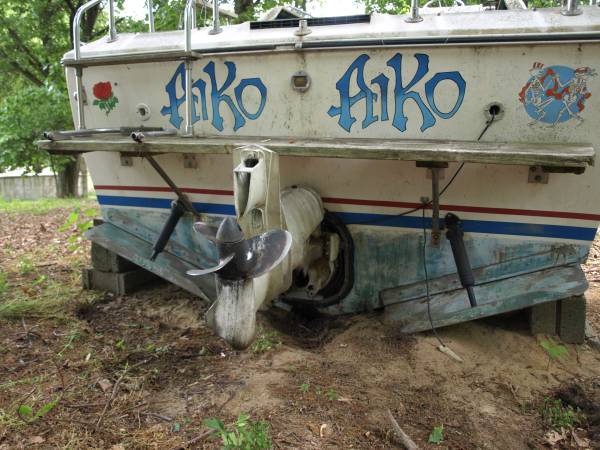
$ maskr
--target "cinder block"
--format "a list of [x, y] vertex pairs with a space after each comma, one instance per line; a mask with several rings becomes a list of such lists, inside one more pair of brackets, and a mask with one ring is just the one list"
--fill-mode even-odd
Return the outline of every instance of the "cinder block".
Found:
[[530, 314], [529, 318], [530, 330], [533, 335], [539, 334], [552, 335], [556, 335], [558, 331], [557, 324], [557, 301], [552, 301], [533, 306], [530, 309]]
[[559, 335], [564, 343], [579, 344], [584, 343], [585, 337], [586, 307], [586, 300], [584, 295], [576, 296], [561, 300], [558, 309], [558, 317]]
[[98, 270], [104, 272], [116, 272], [114, 273], [126, 272], [138, 269], [139, 267], [130, 261], [103, 247], [96, 243], [92, 242], [91, 251], [91, 259], [93, 267]]
[[84, 268], [82, 275], [83, 285], [85, 289], [91, 289], [108, 291], [118, 295], [123, 295], [130, 294], [151, 283], [162, 279], [152, 273], [140, 268], [131, 271], [118, 273], [101, 271], [94, 268]]

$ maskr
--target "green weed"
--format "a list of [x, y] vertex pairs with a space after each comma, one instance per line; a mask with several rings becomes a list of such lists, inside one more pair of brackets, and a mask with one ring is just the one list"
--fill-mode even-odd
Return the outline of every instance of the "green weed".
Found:
[[21, 275], [26, 275], [33, 272], [35, 268], [34, 264], [32, 262], [29, 258], [24, 257], [18, 262], [17, 267], [17, 268]]
[[14, 214], [21, 213], [28, 213], [36, 215], [42, 215], [56, 209], [64, 209], [77, 207], [84, 203], [92, 204], [90, 200], [95, 199], [95, 195], [92, 194], [85, 199], [79, 198], [50, 199], [26, 200], [14, 200], [8, 201], [0, 199], [0, 213]]
[[334, 401], [338, 399], [339, 397], [338, 393], [332, 388], [329, 388], [326, 393], [327, 398], [331, 401]]
[[282, 343], [278, 339], [278, 333], [275, 331], [265, 331], [261, 329], [258, 336], [250, 348], [253, 353], [263, 353], [271, 350]]
[[548, 340], [540, 340], [539, 344], [547, 353], [551, 359], [559, 360], [563, 358], [568, 355], [568, 350], [565, 346], [558, 343], [551, 338], [546, 339]]
[[58, 231], [64, 232], [68, 230], [72, 230], [72, 233], [67, 240], [68, 243], [67, 248], [69, 251], [73, 252], [79, 249], [83, 240], [83, 233], [93, 226], [93, 218], [96, 216], [97, 212], [96, 208], [81, 209], [80, 207], [76, 207], [71, 212], [62, 226], [58, 228]]
[[576, 411], [571, 405], [564, 405], [562, 400], [545, 397], [542, 405], [539, 410], [539, 412], [545, 424], [553, 429], [559, 430], [562, 428], [566, 428], [582, 424], [585, 420], [585, 415], [578, 407]]
[[264, 421], [253, 422], [247, 414], [240, 414], [236, 422], [231, 427], [226, 427], [222, 421], [216, 418], [211, 418], [204, 421], [205, 426], [214, 430], [213, 436], [222, 438], [222, 450], [262, 450], [271, 449], [273, 445], [270, 437], [269, 430], [270, 426], [268, 422]]
[[8, 289], [8, 282], [7, 277], [5, 273], [0, 271], [0, 295], [4, 294]]
[[41, 406], [35, 414], [32, 407], [28, 405], [23, 404], [18, 407], [18, 416], [28, 423], [32, 423], [44, 416], [52, 410], [58, 403], [59, 399], [58, 398]]
[[299, 390], [303, 393], [305, 393], [309, 391], [310, 387], [310, 383], [309, 382], [305, 382], [300, 385]]
[[428, 441], [430, 443], [438, 444], [442, 442], [443, 442], [443, 437], [444, 429], [443, 425], [438, 425], [440, 426], [435, 426], [429, 436]]

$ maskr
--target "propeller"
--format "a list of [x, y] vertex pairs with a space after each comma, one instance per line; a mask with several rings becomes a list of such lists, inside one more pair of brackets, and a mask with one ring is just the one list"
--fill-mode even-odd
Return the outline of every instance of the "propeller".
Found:
[[292, 236], [287, 230], [271, 230], [246, 240], [235, 218], [227, 217], [217, 226], [200, 222], [194, 224], [194, 230], [214, 242], [218, 250], [219, 260], [215, 266], [204, 269], [188, 270], [187, 275], [198, 276], [216, 273], [217, 298], [207, 312], [207, 321], [217, 334], [230, 343], [234, 348], [241, 349], [246, 348], [253, 341], [256, 330], [256, 301], [253, 279], [267, 273], [276, 267], [285, 257], [291, 248]]
[[190, 270], [186, 273], [191, 276], [198, 276], [216, 273], [220, 278], [232, 281], [258, 277], [268, 272], [278, 265], [285, 257], [291, 248], [292, 240], [291, 234], [284, 230], [271, 230], [246, 240], [235, 218], [227, 217], [217, 226], [200, 222], [194, 223], [194, 230], [216, 244], [219, 257], [218, 263], [211, 268]]

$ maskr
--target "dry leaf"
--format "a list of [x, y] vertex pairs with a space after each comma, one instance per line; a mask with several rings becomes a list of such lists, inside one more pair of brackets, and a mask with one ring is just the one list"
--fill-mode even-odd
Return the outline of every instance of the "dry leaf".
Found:
[[325, 433], [325, 429], [327, 428], [327, 424], [323, 424], [320, 426], [319, 433], [320, 437], [323, 438]]
[[545, 442], [550, 445], [553, 446], [562, 441], [566, 438], [565, 434], [554, 430], [547, 433], [546, 432], [545, 438]]
[[45, 439], [41, 436], [34, 436], [29, 439], [30, 444], [40, 444], [45, 442]]
[[576, 430], [572, 430], [571, 434], [574, 442], [578, 449], [579, 448], [586, 449], [590, 447], [590, 440], [586, 438], [580, 437], [579, 437], [575, 431]]
[[105, 379], [100, 379], [98, 382], [98, 384], [102, 390], [103, 392], [107, 392], [112, 386], [112, 384], [109, 380]]

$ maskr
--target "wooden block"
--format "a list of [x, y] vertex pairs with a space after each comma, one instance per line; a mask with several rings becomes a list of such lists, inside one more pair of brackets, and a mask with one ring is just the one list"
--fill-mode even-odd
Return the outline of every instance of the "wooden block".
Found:
[[162, 279], [150, 272], [140, 268], [131, 271], [118, 273], [101, 271], [94, 268], [84, 268], [82, 275], [83, 285], [85, 289], [91, 289], [108, 291], [118, 295], [125, 295], [130, 294], [151, 283]]
[[139, 268], [138, 266], [126, 259], [92, 241], [91, 252], [91, 258], [93, 267], [98, 270], [104, 272], [109, 272], [120, 273], [134, 270]]
[[584, 295], [570, 297], [560, 301], [558, 309], [558, 323], [559, 335], [564, 343], [579, 344], [584, 343], [585, 337], [586, 307], [586, 300]]
[[531, 334], [535, 335], [539, 334], [556, 335], [558, 330], [557, 327], [557, 301], [552, 301], [533, 306], [529, 310], [529, 322]]

